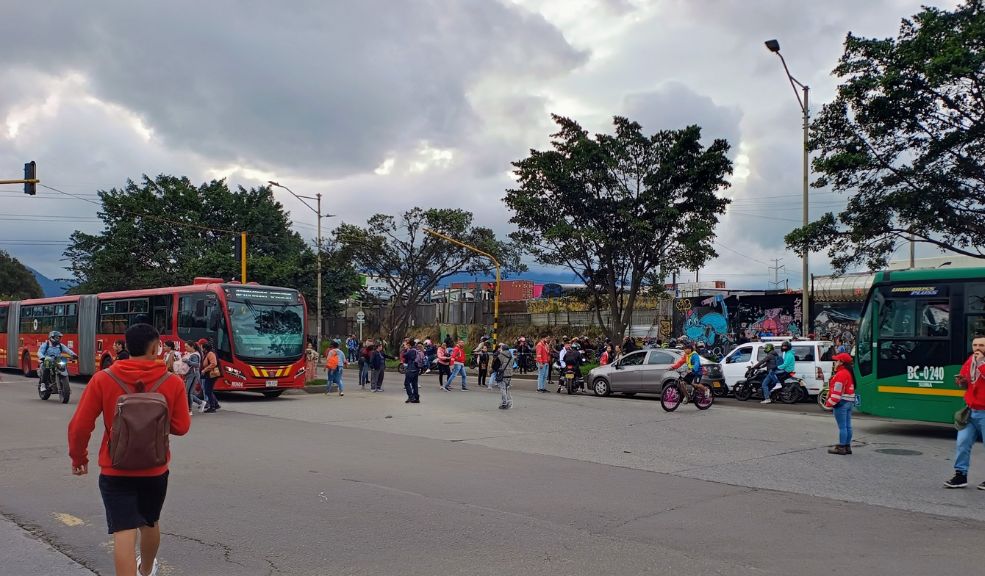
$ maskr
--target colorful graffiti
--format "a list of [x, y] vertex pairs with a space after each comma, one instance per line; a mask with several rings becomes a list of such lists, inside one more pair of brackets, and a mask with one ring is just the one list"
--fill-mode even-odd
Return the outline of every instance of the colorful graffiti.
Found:
[[692, 340], [703, 341], [711, 348], [725, 354], [741, 339], [750, 339], [756, 336], [783, 335], [799, 336], [802, 331], [802, 315], [799, 295], [778, 294], [774, 295], [731, 296], [718, 295], [678, 299], [675, 303], [673, 327], [675, 336], [685, 335]]
[[842, 302], [840, 303], [816, 303], [813, 310], [814, 326], [815, 331], [819, 338], [834, 340], [838, 338], [849, 348], [855, 341], [862, 306], [862, 302]]
[[801, 299], [797, 297], [791, 302], [764, 302], [758, 306], [740, 305], [739, 322], [738, 329], [748, 338], [774, 336], [800, 336], [802, 323]]

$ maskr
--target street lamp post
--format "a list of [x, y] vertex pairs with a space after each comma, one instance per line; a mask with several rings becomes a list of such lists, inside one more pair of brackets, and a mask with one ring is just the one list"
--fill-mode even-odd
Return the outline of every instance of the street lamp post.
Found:
[[[809, 220], [809, 87], [795, 79], [790, 73], [784, 58], [780, 51], [780, 46], [777, 40], [773, 39], [765, 42], [766, 47], [779, 57], [790, 82], [792, 88], [802, 111], [803, 131], [803, 205], [802, 209], [803, 225], [808, 226]], [[809, 255], [807, 246], [805, 244], [802, 262], [802, 319], [803, 326], [802, 335], [806, 335], [810, 327], [809, 306]], [[803, 93], [798, 92], [798, 86]]]
[[[268, 181], [269, 185], [285, 190], [298, 199], [307, 207], [317, 215], [317, 251], [316, 255], [317, 263], [316, 295], [317, 319], [316, 335], [317, 341], [317, 347], [321, 346], [323, 334], [322, 299], [322, 219], [335, 216], [330, 214], [323, 215], [321, 212], [321, 193], [317, 193], [315, 197], [306, 196], [302, 196], [295, 193], [289, 188], [274, 181]], [[316, 207], [313, 207], [304, 200], [316, 200]]]
[[424, 232], [452, 243], [477, 253], [489, 259], [493, 264], [495, 268], [495, 276], [496, 282], [494, 296], [494, 303], [493, 326], [492, 339], [494, 346], [498, 341], [498, 317], [501, 277], [500, 263], [494, 256], [475, 247], [457, 240], [441, 233], [425, 228]]

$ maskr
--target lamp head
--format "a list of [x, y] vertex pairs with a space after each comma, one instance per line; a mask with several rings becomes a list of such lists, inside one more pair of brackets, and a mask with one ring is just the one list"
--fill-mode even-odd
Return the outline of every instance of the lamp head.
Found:
[[774, 39], [765, 41], [765, 45], [770, 51], [775, 53], [779, 53], [780, 47], [778, 40]]

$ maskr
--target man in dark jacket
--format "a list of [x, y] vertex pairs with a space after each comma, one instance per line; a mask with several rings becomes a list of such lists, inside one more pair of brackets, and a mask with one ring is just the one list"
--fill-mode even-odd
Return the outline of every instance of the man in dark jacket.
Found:
[[773, 385], [779, 383], [777, 372], [777, 368], [780, 362], [779, 356], [772, 343], [768, 343], [764, 348], [766, 355], [764, 359], [752, 367], [754, 371], [765, 366], [767, 373], [762, 382], [763, 399], [762, 404], [768, 404], [772, 403], [770, 396]]
[[405, 366], [405, 379], [404, 386], [408, 397], [405, 403], [419, 403], [419, 377], [422, 366], [424, 362], [424, 355], [422, 350], [418, 350], [415, 346], [411, 345], [404, 350], [402, 360]]

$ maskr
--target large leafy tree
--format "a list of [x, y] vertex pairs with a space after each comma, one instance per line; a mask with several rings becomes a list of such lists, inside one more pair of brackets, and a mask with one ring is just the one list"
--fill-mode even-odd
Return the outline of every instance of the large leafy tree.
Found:
[[475, 247], [496, 257], [506, 273], [524, 270], [517, 251], [497, 240], [492, 230], [472, 225], [473, 213], [459, 209], [430, 209], [414, 208], [398, 216], [376, 214], [368, 219], [366, 226], [343, 224], [333, 231], [334, 238], [340, 249], [351, 258], [357, 269], [386, 283], [392, 296], [388, 306], [385, 329], [392, 345], [405, 334], [415, 307], [426, 299], [441, 281], [456, 273], [465, 272], [474, 274], [487, 272], [492, 268], [489, 260], [471, 251], [424, 232], [430, 229]]
[[[153, 180], [145, 176], [140, 182], [129, 181], [124, 188], [100, 192], [101, 207], [99, 214], [105, 228], [98, 235], [76, 231], [72, 236], [72, 246], [65, 252], [78, 283], [73, 292], [82, 293], [188, 284], [198, 275], [239, 280], [240, 266], [234, 247], [239, 232], [246, 231], [248, 239], [248, 281], [297, 288], [313, 303], [316, 295], [316, 253], [299, 234], [290, 229], [291, 218], [267, 187], [231, 190], [224, 181], [215, 180], [196, 186], [186, 178], [162, 175]], [[330, 244], [321, 253], [326, 280], [323, 284], [323, 309], [330, 314], [359, 283], [356, 273]]]
[[[559, 131], [553, 135], [552, 149], [544, 151], [531, 150], [529, 157], [514, 163], [519, 186], [506, 192], [505, 202], [515, 213], [511, 220], [519, 230], [510, 236], [525, 247], [541, 264], [566, 266], [587, 285], [600, 323], [615, 340], [624, 336], [641, 290], [657, 283], [653, 279], [680, 269], [694, 269], [716, 255], [713, 246], [715, 225], [729, 202], [715, 193], [730, 186], [725, 178], [733, 169], [727, 154], [730, 144], [719, 138], [706, 147], [701, 142], [701, 130], [697, 125], [645, 135], [639, 124], [623, 117], [614, 117], [614, 133], [591, 136], [574, 120], [554, 115]], [[602, 315], [602, 310], [609, 311], [609, 322]]]
[[971, 0], [952, 11], [929, 8], [902, 22], [898, 38], [872, 39], [848, 35], [840, 62], [833, 72], [841, 79], [836, 99], [825, 106], [813, 124], [812, 150], [819, 153], [812, 166], [819, 175], [813, 185], [852, 194], [846, 209], [837, 215], [828, 213], [816, 221], [787, 235], [787, 245], [795, 251], [827, 249], [837, 271], [864, 264], [873, 269], [884, 267], [899, 241], [912, 235], [921, 242], [969, 256], [984, 258], [982, 239], [985, 235], [985, 13], [982, 0]]
[[17, 259], [11, 256], [6, 252], [0, 249], [0, 300], [19, 300], [43, 297], [43, 292], [33, 273]]

